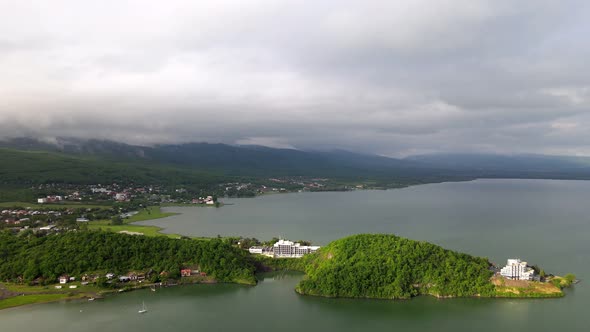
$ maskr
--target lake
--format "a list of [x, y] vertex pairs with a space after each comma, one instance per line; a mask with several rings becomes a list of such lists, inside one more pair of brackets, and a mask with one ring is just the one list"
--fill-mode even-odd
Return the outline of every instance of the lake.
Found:
[[[232, 285], [197, 285], [163, 289], [156, 292], [136, 291], [92, 302], [67, 302], [37, 305], [0, 311], [1, 330], [38, 331], [154, 331], [183, 329], [213, 331], [277, 329], [284, 331], [380, 331], [387, 330], [420, 331], [430, 330], [445, 331], [513, 331], [521, 329], [544, 331], [590, 331], [590, 293], [585, 279], [590, 275], [590, 182], [581, 181], [525, 180], [478, 180], [470, 182], [431, 184], [396, 190], [282, 194], [246, 199], [225, 199], [227, 205], [220, 208], [190, 207], [166, 208], [182, 215], [140, 223], [165, 227], [166, 232], [197, 236], [238, 235], [268, 239], [278, 235], [293, 240], [310, 240], [321, 246], [343, 236], [358, 233], [392, 233], [418, 240], [430, 241], [448, 248], [486, 257], [502, 265], [508, 257], [519, 257], [554, 274], [575, 273], [583, 282], [566, 291], [566, 297], [558, 299], [460, 299], [440, 300], [429, 297], [421, 297], [406, 301], [329, 299], [299, 296], [292, 290], [302, 275], [298, 274], [270, 274], [261, 276], [262, 281], [255, 287]], [[136, 314], [144, 300], [150, 312], [143, 315]]]

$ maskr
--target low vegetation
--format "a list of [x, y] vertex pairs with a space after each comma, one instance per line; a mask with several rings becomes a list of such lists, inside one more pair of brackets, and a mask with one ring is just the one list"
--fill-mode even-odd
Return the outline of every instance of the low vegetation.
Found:
[[102, 230], [112, 232], [126, 232], [139, 233], [146, 236], [166, 236], [170, 238], [179, 238], [182, 236], [175, 234], [165, 234], [160, 232], [162, 228], [155, 226], [146, 226], [133, 224], [134, 222], [164, 218], [175, 215], [178, 213], [162, 212], [160, 206], [151, 206], [140, 210], [139, 213], [127, 218], [119, 218], [116, 220], [113, 219], [92, 221], [86, 223], [81, 227], [90, 230]]
[[545, 282], [522, 280], [509, 280], [499, 276], [492, 277], [492, 282], [495, 287], [494, 297], [527, 297], [532, 298], [555, 297], [560, 297], [564, 295], [560, 288], [551, 282]]
[[52, 302], [60, 300], [68, 300], [77, 299], [85, 296], [84, 294], [74, 293], [57, 293], [55, 294], [36, 294], [26, 295], [11, 297], [6, 299], [0, 300], [0, 310], [3, 309], [19, 306], [33, 304]]

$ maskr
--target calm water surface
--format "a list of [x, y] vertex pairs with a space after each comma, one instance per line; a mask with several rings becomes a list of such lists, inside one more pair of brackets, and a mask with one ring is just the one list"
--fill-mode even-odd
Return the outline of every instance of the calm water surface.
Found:
[[[156, 331], [178, 329], [213, 331], [277, 329], [284, 331], [382, 331], [386, 330], [419, 331], [435, 330], [440, 331], [514, 331], [522, 329], [542, 331], [590, 331], [590, 292], [585, 279], [590, 275], [590, 182], [534, 180], [480, 180], [472, 182], [435, 184], [390, 191], [362, 191], [342, 193], [310, 193], [275, 195], [248, 199], [225, 200], [232, 204], [219, 208], [169, 208], [182, 215], [142, 223], [165, 227], [167, 232], [191, 235], [243, 235], [266, 239], [280, 235], [292, 239], [308, 239], [319, 245], [353, 233], [394, 233], [415, 239], [430, 241], [446, 247], [486, 257], [501, 264], [507, 257], [520, 257], [557, 274], [574, 273], [584, 281], [568, 291], [564, 298], [544, 300], [470, 299], [437, 300], [428, 296], [406, 301], [327, 299], [299, 296], [292, 291], [301, 274], [265, 275], [257, 287], [231, 285], [198, 285], [164, 289], [157, 292], [137, 291], [92, 302], [68, 302], [38, 305], [0, 311], [0, 331]], [[143, 300], [150, 311], [143, 315], [136, 314]]]

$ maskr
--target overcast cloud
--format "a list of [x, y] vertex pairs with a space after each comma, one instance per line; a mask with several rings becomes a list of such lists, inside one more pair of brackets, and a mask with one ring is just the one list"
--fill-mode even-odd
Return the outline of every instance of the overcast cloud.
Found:
[[339, 148], [394, 156], [430, 152], [464, 151], [590, 155], [590, 6], [587, 1], [500, 0], [316, 1], [225, 0], [109, 1], [14, 1], [0, 0], [0, 137], [21, 136], [69, 136], [108, 139], [138, 144], [202, 141], [319, 149]]

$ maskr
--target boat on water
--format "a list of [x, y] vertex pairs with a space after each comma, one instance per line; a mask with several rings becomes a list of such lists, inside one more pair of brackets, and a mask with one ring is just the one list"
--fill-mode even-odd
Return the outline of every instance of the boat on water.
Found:
[[141, 314], [143, 313], [146, 313], [148, 311], [146, 305], [145, 307], [145, 302], [142, 303], [142, 308], [137, 312]]
[[155, 292], [156, 291], [155, 287], [151, 287], [153, 288], [150, 288], [152, 292]]
[[96, 298], [92, 297], [87, 300], [89, 301], [94, 301], [95, 299]]

